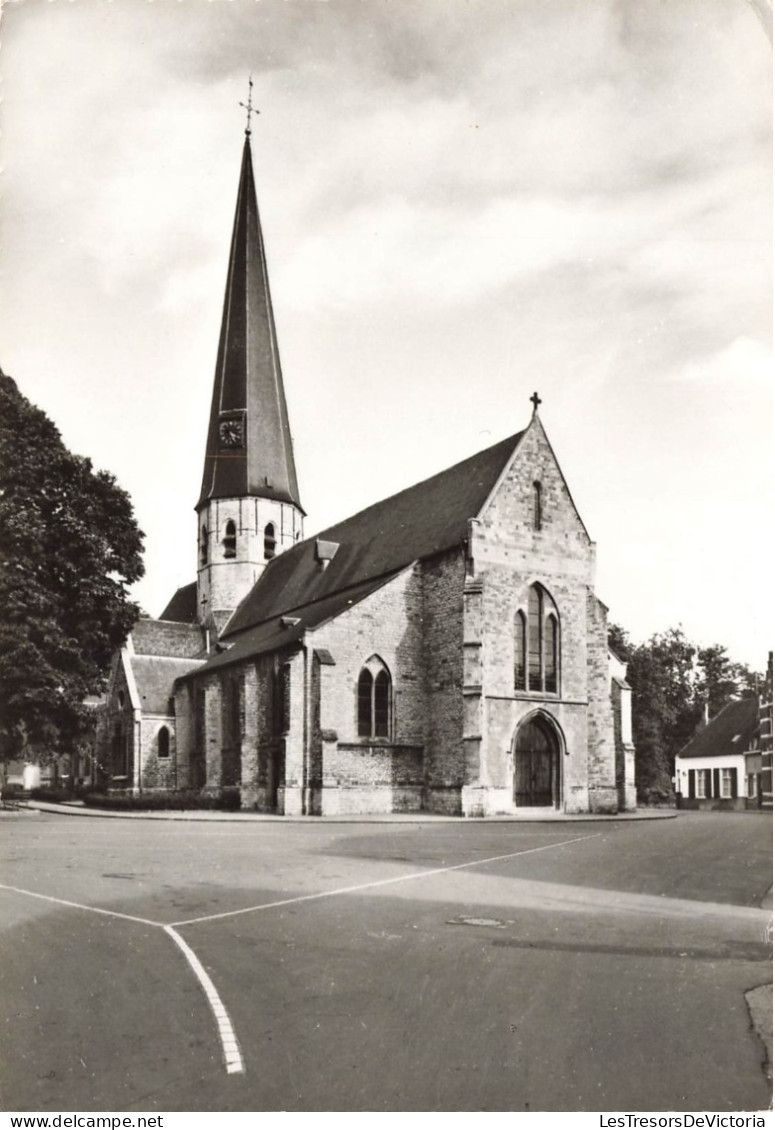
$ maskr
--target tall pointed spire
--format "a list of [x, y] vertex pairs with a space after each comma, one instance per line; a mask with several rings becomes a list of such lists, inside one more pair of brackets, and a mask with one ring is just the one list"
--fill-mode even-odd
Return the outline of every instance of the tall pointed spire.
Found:
[[268, 277], [266, 257], [256, 197], [250, 146], [250, 117], [249, 109], [229, 263], [201, 492], [197, 509], [213, 499], [261, 498], [291, 503], [301, 509]]

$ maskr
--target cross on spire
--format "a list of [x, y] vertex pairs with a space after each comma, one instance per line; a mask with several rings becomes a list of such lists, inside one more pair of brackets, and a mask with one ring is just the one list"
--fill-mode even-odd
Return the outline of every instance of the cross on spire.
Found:
[[241, 102], [238, 104], [247, 110], [247, 117], [245, 133], [246, 138], [251, 136], [251, 115], [254, 114], [258, 115], [260, 111], [252, 106], [252, 96], [253, 84], [252, 76], [249, 77], [249, 93], [247, 103]]
[[534, 414], [537, 413], [539, 404], [543, 402], [542, 401], [537, 392], [534, 392], [532, 396], [529, 398], [533, 404], [533, 408]]

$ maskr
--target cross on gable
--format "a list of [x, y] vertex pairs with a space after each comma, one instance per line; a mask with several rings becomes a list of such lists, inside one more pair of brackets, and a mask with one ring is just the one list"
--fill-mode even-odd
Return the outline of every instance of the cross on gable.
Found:
[[534, 392], [530, 399], [533, 404], [533, 409], [534, 413], [537, 412], [539, 404], [543, 402], [542, 401], [537, 392]]

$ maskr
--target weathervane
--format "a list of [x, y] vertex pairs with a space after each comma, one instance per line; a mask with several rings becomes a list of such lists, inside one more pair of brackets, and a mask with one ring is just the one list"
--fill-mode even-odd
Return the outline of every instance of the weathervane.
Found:
[[245, 133], [246, 137], [251, 137], [251, 114], [259, 115], [260, 111], [252, 106], [252, 94], [253, 84], [252, 75], [249, 78], [249, 94], [247, 103], [241, 102], [238, 104], [247, 110], [247, 119]]

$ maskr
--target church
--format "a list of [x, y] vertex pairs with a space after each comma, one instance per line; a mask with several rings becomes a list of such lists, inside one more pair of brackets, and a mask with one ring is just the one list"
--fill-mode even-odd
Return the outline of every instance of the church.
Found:
[[135, 795], [181, 793], [223, 798], [246, 810], [291, 815], [426, 812], [470, 817], [543, 812], [611, 814], [636, 807], [627, 670], [607, 645], [607, 609], [595, 594], [595, 551], [539, 417], [537, 394], [524, 430], [311, 537], [304, 537], [304, 512], [297, 478], [247, 128], [244, 144], [196, 526], [196, 580], [175, 593], [158, 619], [140, 618], [113, 664], [94, 749], [101, 786]]

